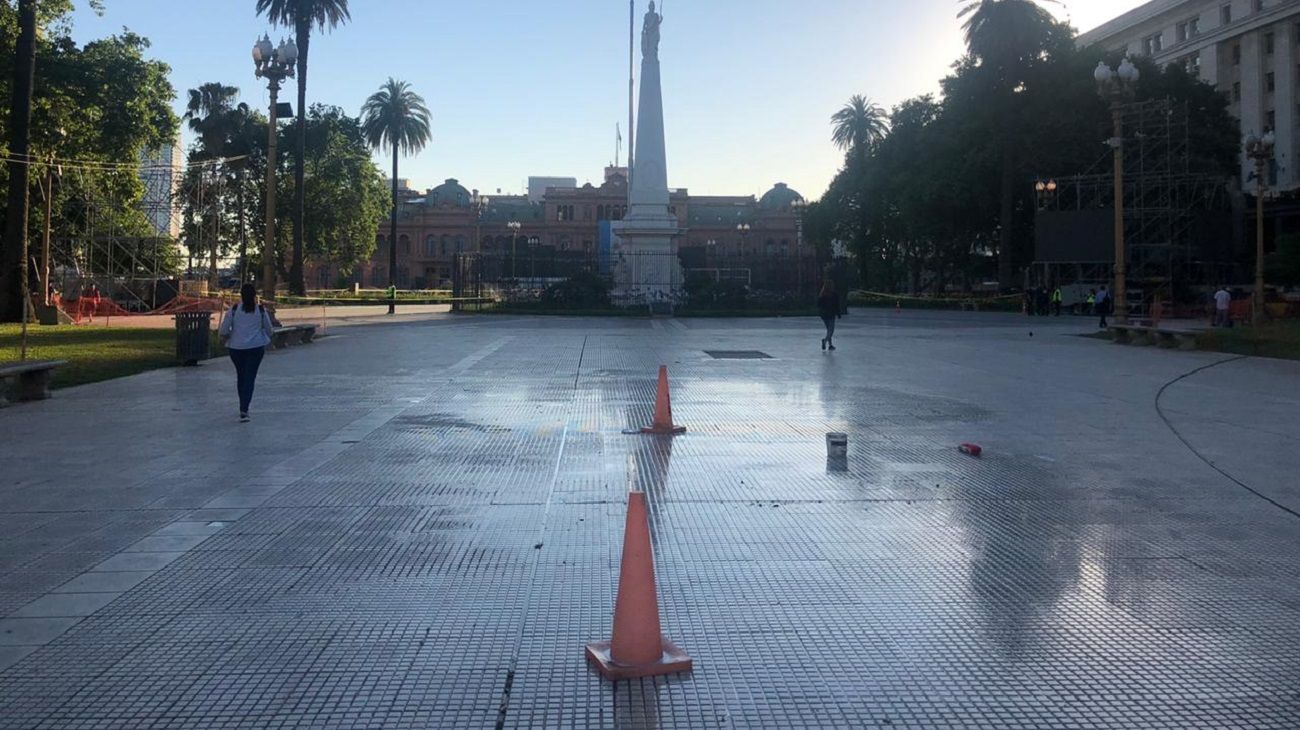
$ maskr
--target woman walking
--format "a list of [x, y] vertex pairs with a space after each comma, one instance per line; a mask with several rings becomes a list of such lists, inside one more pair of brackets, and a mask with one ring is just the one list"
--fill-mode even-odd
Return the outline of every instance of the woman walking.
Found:
[[249, 422], [249, 410], [253, 394], [256, 377], [267, 346], [272, 341], [273, 325], [267, 310], [257, 300], [256, 288], [250, 283], [244, 283], [240, 290], [241, 302], [227, 311], [219, 329], [220, 340], [226, 346], [237, 373], [237, 388], [239, 400], [239, 422]]
[[833, 280], [827, 278], [817, 300], [817, 309], [826, 329], [826, 335], [821, 342], [823, 352], [828, 349], [832, 351], [836, 349], [833, 342], [836, 320], [840, 315], [840, 304]]

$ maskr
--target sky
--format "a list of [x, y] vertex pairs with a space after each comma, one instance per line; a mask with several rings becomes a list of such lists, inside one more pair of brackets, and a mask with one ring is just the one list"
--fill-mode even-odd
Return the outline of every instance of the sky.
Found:
[[[365, 98], [390, 76], [409, 82], [431, 108], [433, 139], [421, 154], [402, 160], [400, 174], [420, 190], [452, 177], [487, 194], [524, 192], [528, 175], [572, 177], [599, 185], [604, 165], [614, 162], [616, 123], [627, 129], [628, 0], [351, 0], [351, 23], [313, 38], [309, 55], [308, 102], [334, 104], [356, 116]], [[782, 181], [811, 199], [822, 195], [843, 158], [831, 143], [829, 116], [854, 94], [862, 94], [888, 108], [909, 97], [933, 92], [963, 49], [956, 0], [664, 0], [661, 57], [670, 186], [710, 195], [758, 195]], [[264, 109], [270, 100], [265, 84], [253, 76], [251, 44], [267, 30], [275, 40], [286, 34], [255, 14], [255, 0], [108, 0], [102, 18], [77, 0], [73, 37], [83, 43], [127, 28], [151, 40], [150, 55], [171, 65], [178, 114], [184, 112], [185, 90], [213, 80], [240, 87], [243, 101]], [[1051, 10], [1084, 31], [1142, 4], [1142, 0], [1072, 0]], [[647, 0], [637, 0], [637, 37]]]

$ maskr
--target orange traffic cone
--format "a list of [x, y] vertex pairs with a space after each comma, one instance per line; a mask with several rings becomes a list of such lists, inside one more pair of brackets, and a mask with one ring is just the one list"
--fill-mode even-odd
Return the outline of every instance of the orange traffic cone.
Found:
[[586, 646], [586, 656], [607, 679], [615, 680], [659, 675], [692, 670], [693, 660], [680, 648], [661, 634], [651, 542], [645, 493], [634, 489], [629, 494], [621, 568], [611, 640], [591, 643]]
[[667, 435], [684, 433], [687, 429], [683, 426], [677, 426], [673, 424], [667, 369], [665, 365], [661, 365], [659, 372], [655, 412], [652, 425], [641, 429], [641, 433]]

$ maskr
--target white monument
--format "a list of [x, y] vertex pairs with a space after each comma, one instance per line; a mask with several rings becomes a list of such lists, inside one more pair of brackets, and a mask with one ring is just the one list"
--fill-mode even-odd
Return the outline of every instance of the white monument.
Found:
[[615, 296], [625, 304], [638, 305], [643, 304], [670, 311], [680, 291], [683, 278], [673, 239], [681, 233], [675, 215], [669, 212], [662, 96], [658, 52], [662, 19], [651, 2], [645, 17], [642, 35], [642, 57], [637, 136], [631, 178], [628, 215], [612, 229], [617, 237], [614, 271]]

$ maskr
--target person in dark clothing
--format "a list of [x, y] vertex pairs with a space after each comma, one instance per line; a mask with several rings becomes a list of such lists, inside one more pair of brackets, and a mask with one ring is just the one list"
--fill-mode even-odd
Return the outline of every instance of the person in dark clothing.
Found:
[[1104, 284], [1096, 294], [1094, 306], [1095, 312], [1099, 317], [1099, 328], [1104, 329], [1108, 327], [1107, 317], [1111, 311], [1111, 297], [1110, 293]]
[[823, 350], [836, 350], [833, 342], [836, 320], [840, 315], [841, 311], [840, 304], [833, 280], [827, 279], [823, 286], [817, 300], [817, 306], [819, 314], [826, 328], [826, 335], [821, 342]]

